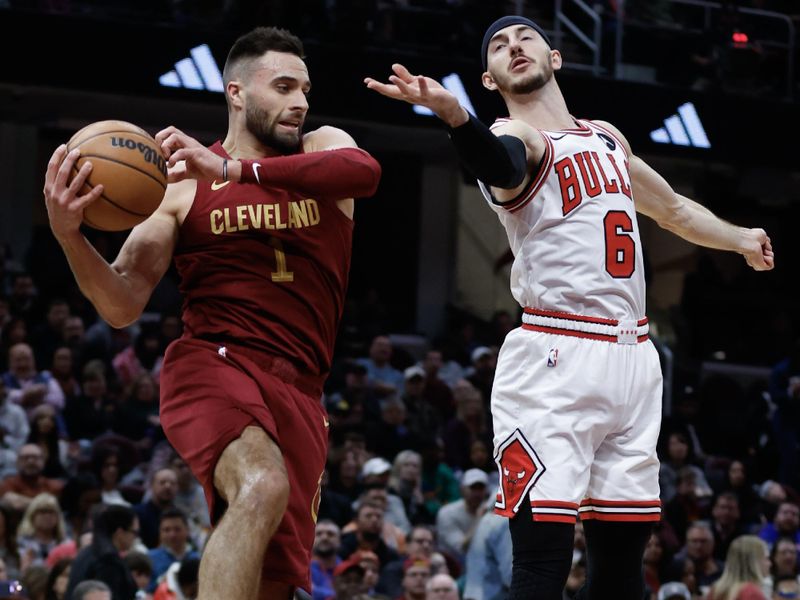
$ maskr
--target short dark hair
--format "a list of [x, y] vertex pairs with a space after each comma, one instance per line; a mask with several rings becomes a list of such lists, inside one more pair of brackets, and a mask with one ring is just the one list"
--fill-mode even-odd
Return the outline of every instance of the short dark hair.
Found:
[[189, 522], [187, 516], [184, 511], [176, 507], [171, 507], [164, 510], [161, 514], [159, 519], [159, 523], [160, 523], [167, 519], [180, 519], [188, 528]]
[[151, 558], [145, 553], [136, 551], [132, 551], [127, 553], [123, 559], [129, 570], [133, 573], [139, 573], [147, 575], [152, 575], [153, 570]]
[[118, 529], [129, 530], [132, 526], [136, 517], [136, 514], [133, 509], [127, 506], [119, 505], [109, 505], [96, 515], [94, 521], [94, 538], [103, 537], [109, 540]]
[[299, 38], [287, 30], [282, 28], [261, 26], [256, 28], [241, 36], [235, 41], [228, 54], [223, 71], [223, 78], [226, 83], [233, 78], [231, 72], [235, 65], [244, 60], [258, 58], [270, 51], [289, 53], [304, 59], [304, 50], [302, 42]]
[[74, 600], [83, 600], [85, 596], [94, 591], [106, 591], [110, 593], [112, 592], [108, 585], [101, 581], [97, 580], [85, 580], [77, 585], [73, 591], [71, 598]]
[[177, 576], [177, 581], [180, 586], [186, 586], [197, 582], [199, 575], [199, 567], [200, 559], [196, 557], [187, 555], [181, 561]]

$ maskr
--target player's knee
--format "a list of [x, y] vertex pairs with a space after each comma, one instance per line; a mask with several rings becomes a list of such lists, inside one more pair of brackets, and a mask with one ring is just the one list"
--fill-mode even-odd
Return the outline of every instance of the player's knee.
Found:
[[239, 492], [236, 502], [245, 510], [250, 510], [257, 514], [263, 513], [266, 507], [269, 512], [282, 515], [288, 503], [290, 488], [288, 477], [285, 468], [281, 465], [266, 467], [253, 466], [249, 473], [245, 474], [244, 481]]

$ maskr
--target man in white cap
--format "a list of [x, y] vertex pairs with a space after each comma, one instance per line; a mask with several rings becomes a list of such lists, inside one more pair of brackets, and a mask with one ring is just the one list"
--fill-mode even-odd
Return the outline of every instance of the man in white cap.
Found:
[[678, 582], [668, 582], [660, 587], [657, 597], [657, 600], [691, 600], [691, 594], [688, 588], [684, 583]]
[[470, 469], [464, 472], [461, 481], [461, 489], [462, 499], [445, 505], [437, 513], [436, 525], [440, 540], [440, 548], [449, 553], [463, 564], [466, 552], [474, 532], [482, 516], [487, 509], [486, 502], [489, 480], [486, 472], [479, 469]]

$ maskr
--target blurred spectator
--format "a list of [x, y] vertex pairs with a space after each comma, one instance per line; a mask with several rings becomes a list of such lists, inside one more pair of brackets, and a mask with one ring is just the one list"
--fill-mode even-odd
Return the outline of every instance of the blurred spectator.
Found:
[[29, 426], [26, 414], [22, 408], [8, 400], [8, 392], [3, 381], [0, 377], [0, 437], [0, 445], [4, 449], [16, 452], [27, 440], [29, 432]]
[[464, 592], [464, 600], [490, 600], [503, 597], [510, 587], [512, 559], [511, 537], [507, 518], [493, 513], [494, 498], [490, 498], [485, 513], [481, 518], [469, 544], [465, 560], [466, 574]]
[[732, 542], [725, 563], [725, 568], [720, 578], [711, 588], [708, 595], [708, 600], [768, 600], [762, 589], [762, 580], [769, 575], [769, 554], [765, 543], [755, 536], [743, 535]]
[[28, 506], [17, 529], [17, 545], [20, 558], [20, 570], [25, 571], [28, 567], [44, 565], [51, 551], [66, 539], [66, 529], [63, 514], [56, 498], [52, 494], [43, 493], [36, 496]]
[[176, 454], [169, 464], [177, 475], [177, 491], [174, 504], [183, 511], [189, 519], [190, 527], [193, 531], [193, 538], [210, 530], [210, 516], [205, 494], [202, 487], [192, 473], [185, 461]]
[[[384, 518], [384, 524], [381, 536], [388, 545], [400, 553], [405, 552], [406, 535], [405, 531], [410, 530], [411, 526], [405, 515], [402, 502], [399, 498], [388, 492], [386, 487], [376, 483], [372, 483], [365, 488], [355, 506], [363, 502], [374, 502], [383, 506]], [[348, 533], [355, 529], [355, 522], [351, 521], [342, 528], [342, 533]], [[391, 505], [395, 514], [390, 515], [389, 509]], [[396, 502], [388, 502], [391, 496]]]
[[50, 569], [46, 583], [45, 600], [69, 600], [66, 596], [66, 592], [72, 563], [72, 559], [67, 558], [60, 560]]
[[656, 594], [659, 590], [663, 581], [665, 581], [666, 575], [667, 559], [668, 555], [660, 538], [655, 532], [650, 537], [646, 546], [643, 559], [644, 569], [644, 576], [646, 587], [652, 594]]
[[685, 539], [687, 528], [693, 523], [705, 517], [707, 506], [707, 498], [701, 499], [697, 496], [696, 470], [689, 466], [685, 466], [678, 471], [677, 478], [677, 494], [664, 507], [665, 518], [670, 524], [681, 542]]
[[148, 591], [154, 592], [160, 578], [173, 563], [182, 561], [186, 557], [191, 557], [199, 559], [198, 553], [191, 548], [189, 542], [189, 523], [186, 515], [178, 508], [167, 508], [161, 514], [159, 526], [159, 546], [149, 551], [149, 555], [152, 565], [152, 576]]
[[445, 460], [450, 467], [457, 471], [462, 471], [468, 468], [471, 444], [476, 440], [482, 440], [487, 444], [491, 443], [492, 436], [490, 428], [487, 423], [487, 411], [484, 405], [484, 401], [479, 390], [466, 380], [461, 380], [453, 390], [456, 404], [456, 415], [446, 423], [443, 429], [442, 438], [445, 449]]
[[136, 600], [143, 600], [152, 598], [147, 591], [151, 582], [153, 571], [152, 562], [147, 554], [135, 550], [127, 553], [124, 557], [124, 561], [132, 575], [137, 587]]
[[69, 535], [76, 539], [92, 529], [91, 514], [93, 508], [101, 503], [101, 487], [97, 479], [91, 472], [81, 471], [69, 478], [64, 486], [60, 499], [62, 509], [65, 515]]
[[402, 583], [405, 562], [411, 558], [420, 558], [431, 562], [436, 546], [435, 531], [428, 525], [415, 525], [410, 532], [406, 548], [406, 553], [401, 555], [396, 559], [383, 566], [378, 587], [379, 591], [392, 598], [398, 597], [402, 592]]
[[320, 519], [317, 523], [315, 529], [315, 537], [312, 549], [311, 572], [312, 594], [313, 600], [325, 600], [334, 594], [334, 569], [341, 561], [337, 554], [341, 543], [341, 533], [339, 528], [333, 521], [326, 519]]
[[797, 577], [783, 576], [775, 580], [773, 588], [773, 600], [792, 599], [796, 599], [800, 598], [800, 582]]
[[11, 288], [8, 295], [10, 311], [13, 315], [23, 318], [29, 325], [36, 322], [39, 316], [37, 307], [38, 293], [31, 275], [25, 272], [18, 272], [11, 275]]
[[63, 481], [46, 478], [43, 474], [45, 459], [42, 451], [36, 444], [26, 444], [19, 448], [17, 459], [17, 474], [5, 478], [0, 484], [0, 504], [13, 511], [20, 513], [26, 509], [34, 497], [41, 493], [50, 493], [58, 497], [64, 486]]
[[496, 476], [497, 472], [496, 464], [492, 458], [491, 447], [485, 439], [475, 439], [470, 446], [469, 460], [466, 468], [477, 468], [486, 471], [490, 476]]
[[118, 411], [114, 431], [134, 441], [142, 451], [149, 451], [157, 441], [164, 439], [164, 435], [160, 425], [159, 414], [159, 398], [157, 386], [151, 375], [144, 373], [137, 376], [132, 383]]
[[787, 537], [794, 540], [796, 544], [800, 547], [800, 508], [796, 503], [787, 501], [780, 504], [776, 513], [773, 522], [764, 524], [757, 536], [769, 545], [770, 549], [779, 537]]
[[9, 348], [9, 370], [2, 375], [10, 400], [22, 406], [29, 415], [34, 408], [44, 403], [50, 404], [59, 411], [64, 407], [64, 395], [58, 383], [49, 373], [37, 371], [32, 349], [28, 344], [20, 343]]
[[402, 450], [395, 457], [388, 483], [388, 490], [392, 495], [400, 498], [406, 515], [411, 524], [428, 523], [433, 522], [434, 515], [429, 512], [422, 489], [422, 456], [413, 450]]
[[36, 444], [42, 450], [45, 460], [43, 473], [46, 477], [55, 478], [64, 478], [68, 474], [64, 466], [70, 463], [69, 446], [66, 441], [62, 440], [59, 433], [55, 409], [51, 405], [43, 404], [32, 410], [30, 417], [30, 431], [27, 443]]
[[480, 346], [471, 353], [472, 368], [468, 371], [467, 380], [476, 388], [481, 392], [482, 397], [486, 400], [487, 408], [491, 397], [496, 365], [496, 352], [487, 346]]
[[688, 587], [684, 583], [672, 581], [674, 582], [669, 582], [662, 586], [658, 591], [657, 600], [692, 600], [692, 595]]
[[68, 432], [71, 439], [76, 440], [85, 439], [90, 440], [110, 431], [115, 421], [115, 406], [107, 395], [107, 381], [101, 364], [95, 361], [90, 361], [82, 370], [82, 395], [66, 404], [64, 416]]
[[477, 469], [469, 469], [463, 475], [461, 481], [461, 491], [463, 499], [444, 505], [437, 513], [436, 524], [440, 539], [440, 548], [444, 551], [449, 553], [463, 564], [469, 544], [481, 518], [487, 509], [486, 502], [488, 491], [488, 477], [484, 471]]
[[695, 485], [694, 495], [701, 498], [710, 496], [712, 492], [703, 472], [698, 466], [694, 465], [689, 441], [684, 433], [676, 431], [668, 434], [666, 448], [666, 456], [662, 457], [659, 474], [659, 484], [661, 492], [661, 499], [664, 504], [669, 503], [677, 493], [677, 486], [678, 472], [685, 468], [689, 469], [694, 473]]
[[393, 394], [399, 394], [403, 388], [403, 374], [390, 364], [393, 351], [391, 340], [387, 336], [379, 335], [373, 339], [369, 349], [369, 357], [357, 359], [357, 362], [366, 368], [369, 386], [377, 396], [381, 397]]
[[800, 464], [798, 448], [800, 444], [800, 337], [794, 343], [791, 354], [773, 367], [770, 374], [769, 383], [769, 393], [772, 401], [777, 407], [773, 420], [773, 427], [780, 461], [779, 466], [779, 480], [795, 487], [800, 486]]
[[95, 580], [85, 580], [77, 585], [71, 595], [69, 596], [70, 600], [116, 600], [117, 596], [112, 595], [112, 588], [101, 581]]
[[139, 533], [139, 522], [132, 508], [116, 505], [105, 508], [95, 517], [91, 544], [79, 552], [72, 565], [67, 592], [67, 598], [78, 598], [77, 592], [79, 583], [89, 579], [103, 581], [111, 590], [114, 600], [133, 600], [137, 590], [136, 584], [129, 569], [120, 556], [131, 549], [135, 542]]
[[429, 562], [423, 559], [411, 557], [405, 561], [402, 584], [403, 594], [396, 600], [425, 600], [426, 596], [426, 588], [428, 581], [431, 577], [431, 567]]
[[81, 388], [77, 378], [75, 376], [75, 363], [72, 349], [63, 345], [57, 347], [53, 352], [51, 359], [50, 374], [60, 386], [65, 398], [65, 409], [81, 395]]
[[102, 503], [108, 505], [117, 504], [129, 506], [130, 502], [124, 497], [120, 489], [120, 481], [123, 474], [120, 453], [116, 446], [108, 444], [95, 444], [92, 449], [91, 459], [92, 471], [101, 486], [102, 492]]
[[352, 517], [351, 501], [344, 495], [332, 489], [329, 483], [330, 471], [326, 468], [323, 473], [321, 484], [321, 494], [318, 515], [318, 520], [328, 519], [341, 526], [350, 521]]
[[419, 366], [415, 365], [405, 369], [404, 374], [405, 384], [402, 398], [407, 410], [407, 424], [412, 433], [418, 437], [439, 433], [442, 425], [442, 413], [426, 394], [426, 388], [425, 371]]
[[361, 564], [359, 555], [356, 554], [351, 558], [341, 561], [334, 570], [334, 595], [327, 598], [326, 600], [336, 600], [340, 598], [346, 598], [354, 600], [360, 600], [368, 598], [365, 592], [364, 581], [365, 570]]
[[425, 600], [459, 600], [459, 594], [457, 582], [449, 574], [434, 574], [428, 581], [426, 585], [426, 591]]
[[713, 534], [708, 524], [704, 522], [696, 522], [689, 526], [686, 535], [686, 545], [676, 556], [675, 560], [683, 575], [686, 575], [683, 568], [683, 561], [687, 559], [692, 562], [694, 569], [693, 574], [697, 587], [701, 589], [705, 586], [709, 586], [720, 577], [723, 567], [723, 562], [714, 558], [714, 541]]
[[366, 433], [367, 449], [379, 456], [389, 459], [395, 456], [401, 451], [408, 448], [415, 448], [418, 444], [418, 439], [406, 424], [406, 408], [399, 396], [392, 394], [380, 399], [381, 417], [379, 422], [369, 427]]
[[0, 507], [0, 561], [7, 575], [0, 579], [12, 579], [17, 577], [19, 573], [19, 557], [16, 544], [16, 533], [14, 529], [10, 524], [6, 511]]
[[723, 492], [716, 497], [711, 514], [712, 518], [711, 525], [714, 538], [714, 558], [724, 561], [731, 543], [736, 538], [747, 533], [746, 529], [742, 526], [737, 497], [729, 492]]
[[366, 419], [373, 421], [378, 420], [380, 413], [377, 404], [371, 401], [366, 368], [361, 363], [349, 362], [343, 365], [344, 387], [326, 397], [326, 407], [328, 411], [331, 425], [332, 441], [338, 444], [342, 442], [341, 436], [350, 431], [363, 431]]
[[383, 526], [383, 508], [380, 504], [372, 502], [363, 502], [358, 508], [356, 515], [356, 530], [352, 532], [342, 535], [341, 545], [339, 551], [339, 556], [346, 560], [357, 550], [367, 550], [375, 553], [383, 566], [399, 556], [397, 552], [386, 544], [381, 537]]
[[163, 352], [158, 323], [140, 323], [140, 330], [134, 342], [113, 358], [112, 363], [118, 379], [122, 385], [126, 387], [132, 385], [144, 375], [149, 375], [154, 382], [158, 382], [163, 358]]
[[199, 559], [196, 557], [187, 557], [179, 563], [173, 563], [167, 571], [165, 581], [160, 584], [153, 597], [153, 600], [194, 600], [197, 594], [199, 575]]
[[170, 468], [163, 468], [156, 471], [151, 478], [149, 493], [149, 498], [141, 503], [134, 506], [134, 510], [138, 518], [141, 530], [141, 540], [149, 548], [157, 548], [159, 541], [159, 525], [162, 512], [169, 508], [173, 508], [177, 492], [177, 477], [175, 471]]
[[746, 527], [754, 524], [760, 521], [759, 504], [759, 498], [748, 476], [747, 469], [742, 461], [734, 460], [730, 464], [727, 470], [727, 478], [721, 489], [736, 495], [742, 518], [742, 522]]
[[771, 564], [771, 572], [773, 583], [784, 577], [791, 577], [797, 580], [800, 573], [798, 566], [798, 548], [796, 542], [791, 538], [785, 537], [781, 537], [773, 544], [770, 556]]
[[31, 566], [22, 573], [20, 580], [24, 593], [19, 595], [14, 594], [9, 597], [13, 598], [27, 598], [31, 600], [44, 600], [46, 591], [46, 586], [48, 575], [48, 569], [44, 566]]
[[425, 506], [429, 515], [434, 519], [436, 514], [442, 505], [460, 499], [459, 482], [452, 470], [443, 460], [444, 450], [441, 438], [436, 437], [424, 439], [420, 448], [420, 453], [422, 457], [422, 492], [425, 499]]
[[425, 377], [424, 396], [427, 402], [438, 411], [442, 424], [454, 415], [455, 405], [451, 388], [462, 375], [461, 367], [453, 361], [444, 363], [443, 354], [438, 348], [427, 351], [423, 360], [419, 366], [423, 369]]
[[30, 341], [34, 351], [36, 362], [42, 369], [50, 369], [54, 351], [63, 341], [62, 335], [64, 323], [70, 313], [69, 305], [64, 299], [56, 298], [49, 302], [44, 321], [34, 326], [30, 336]]

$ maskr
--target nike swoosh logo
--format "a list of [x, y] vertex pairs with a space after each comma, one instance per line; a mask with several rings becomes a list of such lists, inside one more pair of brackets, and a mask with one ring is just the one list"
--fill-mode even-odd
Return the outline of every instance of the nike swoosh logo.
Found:
[[215, 179], [211, 184], [211, 189], [212, 191], [216, 191], [224, 187], [230, 183], [232, 182], [230, 180], [222, 182], [223, 183], [217, 183]]
[[254, 175], [258, 183], [260, 184], [260, 179], [259, 175], [258, 170], [261, 166], [259, 163], [255, 162], [251, 164], [254, 172]]
[[559, 137], [549, 136], [552, 140], [557, 141], [564, 138], [564, 137], [569, 134], [563, 134]]
[[325, 417], [323, 417], [324, 422], [324, 426], [326, 429], [329, 428], [330, 424], [328, 419]]

